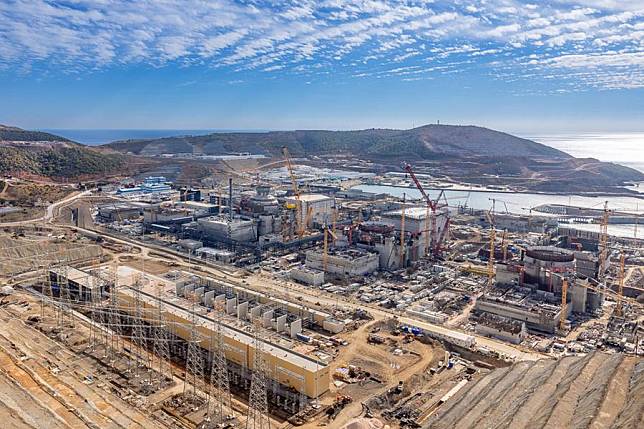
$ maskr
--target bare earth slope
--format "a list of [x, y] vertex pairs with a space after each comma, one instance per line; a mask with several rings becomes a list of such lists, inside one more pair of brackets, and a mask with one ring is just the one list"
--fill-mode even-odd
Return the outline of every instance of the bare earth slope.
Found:
[[644, 361], [639, 358], [617, 354], [612, 355], [599, 352], [594, 352], [585, 356], [566, 357], [558, 360], [545, 360], [533, 362], [522, 362], [511, 367], [496, 370], [454, 395], [426, 422], [425, 429], [469, 428], [533, 428], [537, 429], [548, 428], [630, 428], [634, 429], [644, 427]]

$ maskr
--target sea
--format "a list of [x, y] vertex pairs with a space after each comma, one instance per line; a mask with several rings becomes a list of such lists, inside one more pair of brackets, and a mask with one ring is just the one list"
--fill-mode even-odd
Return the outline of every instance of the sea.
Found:
[[219, 132], [258, 132], [266, 130], [219, 129], [40, 129], [42, 131], [58, 135], [69, 139], [73, 141], [87, 145], [95, 146], [121, 140], [136, 139], [153, 139], [166, 137], [189, 136], [189, 135], [196, 136]]
[[591, 133], [569, 134], [546, 135], [526, 136], [525, 138], [556, 148], [576, 157], [585, 158], [595, 158], [600, 160], [624, 165], [644, 172], [644, 132], [634, 132], [630, 133]]

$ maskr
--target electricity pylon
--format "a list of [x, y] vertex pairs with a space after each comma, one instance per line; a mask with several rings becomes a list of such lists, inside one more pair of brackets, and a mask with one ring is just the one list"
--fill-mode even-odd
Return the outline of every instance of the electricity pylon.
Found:
[[193, 394], [196, 395], [197, 387], [197, 383], [199, 379], [203, 378], [203, 358], [200, 345], [200, 336], [197, 330], [197, 322], [194, 299], [193, 297], [192, 312], [192, 318], [190, 325], [190, 336], [187, 350], [186, 367], [186, 375], [184, 381], [184, 393], [186, 392], [186, 388], [189, 378], [193, 388]]
[[256, 321], [254, 332], [254, 359], [248, 405], [248, 414], [246, 424], [246, 429], [270, 429], [270, 421], [268, 411], [268, 394], [267, 390], [268, 384], [267, 380], [265, 360], [263, 354], [263, 341], [260, 335], [260, 329]]
[[219, 304], [220, 309], [216, 307], [215, 326], [211, 349], [213, 353], [212, 359], [211, 376], [211, 385], [212, 383], [211, 397], [215, 398], [211, 415], [211, 421], [218, 423], [225, 422], [227, 410], [232, 410], [231, 403], [231, 397], [228, 374], [228, 369], [225, 354], [225, 345], [221, 314], [223, 310]]
[[159, 361], [158, 366], [159, 380], [159, 384], [161, 384], [167, 370], [169, 377], [172, 378], [172, 366], [170, 362], [170, 358], [169, 343], [170, 339], [168, 331], [168, 327], [165, 323], [164, 310], [164, 305], [160, 295], [160, 286], [157, 290], [157, 307], [158, 311], [157, 316], [157, 325], [154, 330], [154, 345], [153, 350]]

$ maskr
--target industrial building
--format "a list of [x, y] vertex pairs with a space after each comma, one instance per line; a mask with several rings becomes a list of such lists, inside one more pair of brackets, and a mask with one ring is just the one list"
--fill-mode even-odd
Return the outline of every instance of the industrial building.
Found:
[[167, 226], [174, 225], [178, 225], [190, 222], [193, 220], [193, 210], [184, 207], [170, 206], [151, 206], [144, 210], [144, 224], [146, 227], [152, 225], [163, 225]]
[[[200, 344], [204, 359], [208, 359], [216, 322], [220, 320], [224, 329], [225, 355], [231, 377], [231, 383], [249, 388], [255, 353], [255, 339], [249, 327], [252, 320], [261, 322], [262, 328], [262, 350], [267, 366], [267, 374], [271, 382], [271, 401], [276, 405], [290, 411], [296, 408], [302, 394], [314, 399], [329, 389], [329, 369], [326, 363], [293, 350], [293, 343], [302, 332], [303, 318], [277, 311], [279, 307], [263, 304], [256, 300], [247, 300], [240, 294], [225, 293], [223, 289], [216, 290], [215, 284], [203, 278], [179, 273], [171, 278], [155, 276], [126, 267], [119, 267], [119, 282], [118, 297], [121, 304], [130, 314], [134, 313], [135, 290], [136, 279], [146, 279], [138, 282], [138, 291], [149, 318], [158, 317], [159, 303], [162, 303], [163, 316], [175, 336], [185, 341], [190, 341], [190, 327], [193, 315], [192, 309], [195, 308], [196, 326], [202, 340]], [[313, 314], [311, 310], [306, 313], [314, 320], [325, 323], [327, 315]], [[217, 302], [221, 302], [222, 315], [215, 308]], [[196, 299], [198, 306], [193, 305]]]
[[228, 250], [212, 248], [208, 247], [201, 247], [195, 250], [195, 255], [205, 260], [213, 262], [227, 263], [231, 263], [235, 257], [235, 253]]
[[144, 210], [150, 208], [149, 204], [141, 202], [115, 202], [117, 203], [106, 204], [102, 204], [97, 207], [97, 217], [103, 221], [108, 222], [112, 222], [121, 221], [127, 219], [135, 219], [141, 217], [143, 214]]
[[[557, 223], [555, 219], [543, 216], [524, 215], [507, 213], [494, 213], [494, 223], [496, 228], [500, 230], [506, 230], [510, 232], [521, 233], [543, 233], [548, 227], [556, 227]], [[481, 216], [480, 223], [485, 229], [490, 227], [488, 216]]]
[[480, 312], [485, 312], [524, 322], [529, 330], [553, 333], [557, 325], [561, 309], [561, 300], [564, 278], [568, 278], [567, 302], [571, 304], [566, 306], [566, 318], [571, 312], [580, 313], [592, 313], [602, 306], [603, 296], [587, 287], [588, 281], [577, 277], [595, 278], [597, 273], [597, 258], [584, 252], [576, 252], [551, 246], [533, 246], [526, 249], [520, 262], [500, 263], [496, 264], [495, 290], [487, 293], [477, 301], [475, 309]]
[[274, 215], [279, 213], [280, 207], [279, 202], [275, 196], [271, 194], [271, 187], [266, 185], [261, 185], [256, 188], [254, 195], [242, 202], [242, 205], [246, 206], [251, 213], [262, 214], [270, 214]]
[[290, 278], [301, 283], [312, 286], [317, 287], [322, 285], [325, 281], [325, 275], [324, 271], [315, 269], [309, 268], [305, 266], [299, 266], [291, 269], [290, 273]]
[[310, 250], [306, 252], [306, 267], [323, 271], [326, 273], [344, 276], [361, 276], [372, 273], [378, 270], [379, 266], [379, 257], [377, 253], [358, 249], [335, 249], [329, 251], [325, 258], [324, 252], [316, 250]]
[[202, 200], [202, 196], [201, 191], [200, 189], [195, 189], [182, 187], [179, 191], [179, 200], [182, 201], [195, 201], [197, 202]]
[[404, 232], [406, 236], [410, 236], [413, 241], [408, 253], [409, 259], [413, 261], [421, 258], [439, 247], [443, 240], [448, 228], [449, 222], [449, 214], [447, 208], [437, 209], [436, 213], [432, 213], [427, 207], [410, 207], [404, 209], [404, 231], [402, 230], [403, 224], [403, 210], [401, 209], [387, 212], [382, 214], [382, 221], [393, 226], [399, 233]]
[[218, 241], [227, 242], [249, 242], [257, 240], [257, 226], [254, 219], [237, 216], [233, 217], [220, 215], [197, 219], [197, 223], [202, 239], [206, 242], [214, 242]]
[[476, 323], [475, 332], [481, 335], [499, 339], [505, 341], [515, 344], [521, 343], [526, 337], [528, 333], [527, 331], [525, 322], [511, 318], [504, 317], [489, 313], [483, 313], [475, 319]]
[[[319, 194], [303, 194], [299, 196], [301, 207], [299, 211], [300, 218], [299, 221], [299, 225], [306, 225], [307, 229], [313, 227], [315, 224], [320, 225], [330, 224], [332, 220], [334, 204], [333, 199], [325, 195]], [[297, 206], [298, 197], [293, 196], [286, 198], [286, 204], [293, 207]]]
[[[523, 322], [528, 330], [549, 333], [554, 333], [559, 323], [561, 310], [560, 301], [554, 294], [541, 291], [534, 292], [531, 288], [518, 288], [512, 287], [502, 288], [498, 287], [478, 298], [473, 312], [488, 313], [498, 316]], [[571, 311], [571, 305], [564, 310], [568, 315]]]
[[536, 285], [537, 289], [544, 290], [551, 292], [560, 292], [563, 280], [561, 275], [567, 274], [570, 275], [575, 274], [576, 269], [574, 252], [551, 246], [535, 246], [527, 249], [523, 260], [524, 272], [523, 283], [526, 284]]
[[151, 176], [144, 179], [143, 183], [137, 186], [119, 188], [116, 193], [121, 196], [136, 194], [146, 194], [167, 193], [171, 191], [172, 189], [164, 176]]
[[109, 287], [107, 282], [100, 278], [90, 273], [78, 269], [71, 266], [62, 266], [49, 269], [49, 280], [51, 283], [53, 294], [64, 298], [68, 292], [70, 299], [81, 301], [94, 301], [99, 300], [105, 290]]
[[177, 203], [174, 207], [181, 208], [185, 208], [193, 211], [193, 216], [195, 219], [211, 215], [218, 213], [219, 207], [216, 205], [205, 202], [189, 200], [185, 200], [187, 201]]

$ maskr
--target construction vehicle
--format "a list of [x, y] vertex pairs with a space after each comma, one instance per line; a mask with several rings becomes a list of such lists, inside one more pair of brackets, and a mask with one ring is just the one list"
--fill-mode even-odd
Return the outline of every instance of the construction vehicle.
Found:
[[342, 395], [338, 394], [335, 399], [333, 403], [326, 411], [327, 417], [328, 415], [329, 420], [334, 420], [341, 411], [349, 404], [353, 402], [353, 398], [348, 395]]
[[369, 334], [367, 341], [370, 344], [384, 344], [385, 342], [385, 338], [379, 335], [375, 334], [371, 333], [373, 334]]

